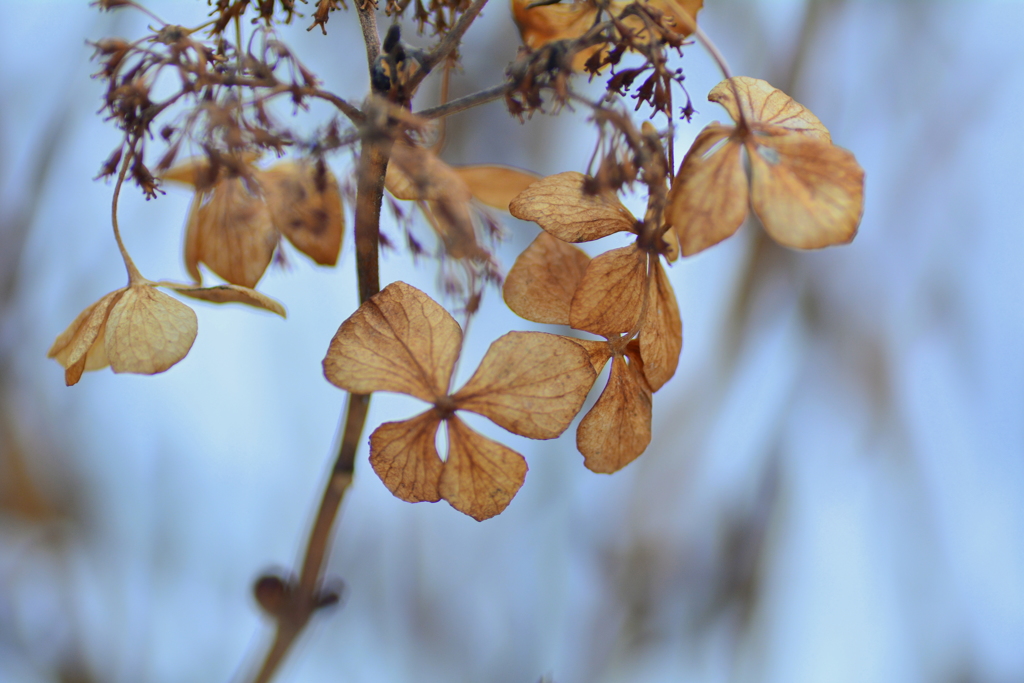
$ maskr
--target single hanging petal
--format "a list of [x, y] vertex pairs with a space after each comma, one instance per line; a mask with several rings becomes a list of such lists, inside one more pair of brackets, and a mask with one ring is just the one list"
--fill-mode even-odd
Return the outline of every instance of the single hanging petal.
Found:
[[68, 387], [76, 384], [84, 371], [100, 369], [109, 365], [104, 344], [104, 327], [111, 308], [127, 290], [120, 289], [106, 295], [82, 311], [63, 333], [57, 337], [47, 354], [49, 358], [57, 360], [65, 369], [65, 379]]
[[206, 287], [197, 287], [179, 283], [162, 281], [155, 284], [173, 290], [185, 296], [214, 303], [240, 303], [272, 312], [283, 317], [287, 317], [285, 309], [281, 303], [255, 290], [231, 284], [223, 284]]
[[508, 212], [511, 201], [524, 190], [539, 179], [538, 175], [512, 167], [496, 165], [476, 165], [470, 166], [453, 167], [454, 172], [464, 181], [476, 200], [488, 206]]
[[577, 172], [566, 172], [544, 178], [534, 183], [516, 197], [509, 206], [510, 213], [517, 218], [536, 222], [546, 231], [565, 242], [582, 242], [595, 240], [618, 232], [636, 232], [637, 221], [612, 191], [589, 195], [585, 191], [586, 176]]
[[639, 364], [632, 361], [628, 364], [622, 356], [616, 355], [613, 359], [608, 383], [598, 400], [580, 423], [577, 432], [577, 448], [584, 456], [584, 465], [596, 473], [613, 473], [623, 468], [644, 452], [651, 439], [652, 394], [643, 376]]
[[520, 255], [506, 277], [503, 287], [503, 296], [506, 303], [517, 315], [533, 322], [568, 325], [571, 301], [590, 261], [590, 257], [580, 249], [558, 239], [546, 232], [542, 232]]
[[613, 334], [630, 332], [637, 324], [642, 308], [647, 272], [648, 254], [633, 245], [609, 251], [591, 260], [585, 272], [583, 280], [573, 296], [570, 312], [570, 323], [572, 328], [606, 336]]
[[[714, 87], [708, 95], [708, 99], [721, 105], [727, 110], [734, 121], [739, 122], [739, 111], [741, 107], [748, 122], [758, 127], [768, 126], [782, 128], [789, 132], [800, 133], [809, 137], [827, 142], [831, 141], [829, 131], [815, 115], [788, 95], [763, 80], [741, 76], [725, 80]], [[737, 106], [736, 93], [740, 98]]]
[[648, 305], [646, 317], [639, 335], [640, 353], [643, 359], [644, 374], [652, 390], [656, 392], [675, 374], [682, 348], [682, 324], [678, 306], [673, 289], [665, 271], [658, 258], [652, 258], [652, 276], [649, 283]]
[[341, 197], [336, 179], [325, 165], [307, 162], [284, 161], [277, 164], [258, 175], [265, 194], [265, 199], [273, 225], [299, 250], [321, 265], [333, 266], [337, 262], [342, 242], [344, 223]]
[[454, 415], [446, 421], [449, 445], [448, 457], [444, 465], [439, 488], [442, 497], [458, 510], [480, 521], [495, 516], [504, 510], [523, 484], [528, 467], [522, 456], [509, 448], [483, 436], [470, 428]]
[[155, 374], [166, 370], [181, 360], [189, 351], [197, 335], [198, 325], [195, 313], [191, 308], [147, 284], [130, 286], [110, 310], [105, 329], [105, 348], [112, 370], [117, 373]]
[[340, 388], [359, 394], [386, 391], [408, 394], [432, 403], [446, 395], [454, 365], [461, 349], [462, 331], [458, 324], [446, 310], [421, 291], [401, 281], [393, 283], [366, 302], [340, 326], [330, 344], [323, 366], [327, 379]]
[[747, 143], [752, 175], [751, 204], [770, 236], [782, 245], [800, 249], [813, 249], [850, 242], [855, 236], [863, 213], [863, 195], [864, 173], [851, 152], [842, 148], [798, 135], [757, 136]]
[[742, 164], [740, 143], [732, 139], [733, 129], [713, 124], [701, 131], [688, 152], [669, 192], [666, 219], [677, 233], [682, 254], [689, 257], [733, 235], [745, 219], [748, 209], [748, 180]]
[[500, 426], [514, 433], [534, 439], [551, 439], [561, 434], [579, 411], [596, 377], [588, 354], [580, 345], [565, 337], [537, 332], [510, 332], [492, 343], [477, 370], [463, 388], [452, 397], [455, 407], [484, 415]]
[[435, 502], [441, 499], [439, 485], [443, 464], [436, 450], [436, 435], [441, 419], [433, 408], [406, 421], [384, 423], [374, 431], [370, 438], [370, 462], [374, 470], [388, 489], [397, 497], [408, 502]]
[[231, 178], [220, 181], [200, 202], [190, 214], [186, 237], [186, 264], [195, 278], [193, 262], [203, 262], [218, 276], [233, 284], [253, 288], [262, 276], [271, 260], [280, 236], [272, 223], [269, 210], [262, 198], [251, 193], [240, 178]]

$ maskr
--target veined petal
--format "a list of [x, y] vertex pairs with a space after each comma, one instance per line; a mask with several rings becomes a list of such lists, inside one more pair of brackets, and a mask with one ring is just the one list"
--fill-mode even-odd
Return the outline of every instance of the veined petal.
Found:
[[540, 323], [568, 325], [571, 301], [590, 261], [590, 257], [580, 249], [558, 239], [546, 232], [542, 232], [520, 255], [506, 277], [503, 288], [503, 296], [510, 309], [525, 319]]
[[450, 377], [461, 348], [462, 330], [449, 313], [420, 290], [400, 281], [393, 283], [366, 302], [340, 326], [331, 342], [323, 364], [326, 378], [340, 388], [364, 395], [376, 391], [389, 391], [408, 394], [432, 403], [447, 394]]
[[233, 284], [223, 284], [206, 287], [197, 287], [180, 283], [162, 281], [155, 284], [170, 289], [188, 297], [213, 303], [240, 303], [272, 312], [283, 317], [287, 317], [285, 309], [281, 303], [255, 290]]
[[65, 369], [65, 379], [68, 387], [76, 384], [85, 370], [101, 369], [109, 364], [104, 345], [104, 327], [111, 308], [127, 290], [120, 289], [106, 295], [82, 311], [70, 325], [56, 339], [48, 352], [48, 357], [57, 360]]
[[522, 456], [514, 451], [472, 430], [455, 415], [446, 420], [449, 445], [448, 456], [443, 468], [439, 488], [442, 497], [458, 510], [480, 521], [495, 516], [504, 510], [523, 484], [528, 467]]
[[570, 323], [573, 328], [606, 336], [612, 334], [630, 332], [638, 322], [642, 307], [647, 271], [648, 254], [633, 245], [609, 251], [591, 260], [585, 272], [583, 280], [574, 294], [570, 310]]
[[617, 232], [631, 232], [636, 230], [637, 221], [612, 191], [589, 195], [584, 190], [586, 176], [577, 172], [566, 172], [544, 178], [534, 183], [522, 192], [510, 203], [509, 210], [514, 217], [538, 223], [546, 231], [565, 242], [582, 242], [595, 240]]
[[197, 335], [198, 325], [194, 311], [186, 305], [146, 284], [130, 286], [111, 308], [106, 323], [104, 341], [111, 368], [116, 373], [154, 374], [165, 371], [178, 362], [188, 353]]
[[454, 172], [466, 183], [475, 199], [488, 206], [508, 212], [511, 201], [524, 190], [539, 179], [538, 175], [512, 167], [496, 165], [475, 165], [469, 166], [453, 167]]
[[565, 337], [537, 332], [510, 332], [493, 342], [477, 370], [463, 388], [452, 397], [456, 407], [483, 415], [511, 432], [534, 439], [551, 439], [561, 434], [579, 411], [596, 377], [589, 356], [582, 346]]
[[655, 258], [652, 262], [652, 276], [649, 282], [648, 307], [644, 323], [639, 334], [640, 352], [643, 359], [644, 374], [653, 391], [657, 391], [675, 374], [682, 348], [682, 324], [679, 310], [672, 286], [659, 260]]
[[437, 502], [441, 497], [439, 486], [443, 464], [436, 450], [435, 437], [441, 420], [436, 411], [431, 409], [408, 420], [384, 423], [374, 431], [370, 438], [370, 462], [374, 470], [388, 489], [397, 497], [408, 502]]
[[265, 193], [265, 199], [273, 225], [300, 251], [321, 265], [335, 266], [340, 251], [344, 229], [344, 217], [341, 198], [337, 182], [330, 170], [323, 166], [308, 162], [283, 161], [260, 173], [258, 177]]
[[627, 364], [623, 356], [617, 355], [613, 358], [608, 383], [598, 400], [581, 422], [577, 431], [577, 448], [584, 456], [584, 463], [587, 468], [599, 473], [612, 473], [621, 469], [641, 455], [651, 441], [652, 395], [636, 363]]
[[[708, 99], [721, 105], [727, 110], [734, 121], [739, 122], [739, 112], [741, 108], [748, 122], [757, 125], [782, 128], [789, 132], [798, 133], [830, 143], [830, 133], [817, 117], [787, 94], [763, 80], [741, 76], [725, 80], [714, 87], [708, 95]], [[735, 99], [738, 93], [740, 102]]]

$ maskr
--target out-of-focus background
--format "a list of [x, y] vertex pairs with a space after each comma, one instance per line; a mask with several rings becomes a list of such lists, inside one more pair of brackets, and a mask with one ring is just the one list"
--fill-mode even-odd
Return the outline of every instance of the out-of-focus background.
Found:
[[[1012, 2], [707, 1], [700, 20], [739, 74], [766, 78], [812, 109], [867, 170], [866, 212], [854, 244], [812, 253], [792, 253], [765, 239], [755, 226], [670, 270], [684, 319], [684, 349], [678, 374], [655, 398], [655, 442], [637, 462], [610, 478], [585, 470], [570, 433], [552, 443], [502, 436], [530, 462], [526, 483], [504, 515], [480, 524], [442, 504], [405, 504], [390, 495], [360, 455], [356, 480], [345, 503], [328, 570], [348, 586], [344, 606], [318, 618], [286, 663], [279, 681], [713, 682], [996, 683], [1024, 681], [1024, 130], [1024, 4]], [[86, 41], [112, 35], [136, 38], [150, 20], [134, 12], [99, 13], [84, 2], [2, 0], [0, 23], [0, 682], [231, 681], [270, 634], [249, 593], [253, 579], [269, 567], [294, 567], [327, 470], [344, 395], [324, 380], [319, 365], [335, 328], [355, 307], [354, 251], [349, 238], [338, 269], [319, 269], [298, 254], [263, 279], [261, 289], [287, 303], [288, 321], [247, 309], [197, 304], [200, 336], [185, 361], [155, 378], [92, 372], [70, 390], [45, 350], [79, 310], [126, 281], [108, 225], [111, 185], [91, 180], [118, 137], [98, 115], [101, 91]], [[594, 137], [581, 110], [519, 123], [495, 103], [452, 119], [444, 158], [451, 163], [502, 162], [547, 174], [585, 167]], [[179, 249], [188, 193], [170, 187], [156, 202], [125, 192], [121, 217], [125, 239], [144, 275], [184, 280]], [[326, 38], [300, 20], [281, 34], [334, 92], [358, 101], [367, 87], [355, 16], [333, 13]], [[518, 42], [506, 3], [494, 0], [468, 37], [454, 96], [497, 83]], [[726, 114], [703, 98], [721, 76], [698, 47], [680, 60], [699, 115], [677, 132], [680, 157], [702, 125]], [[494, 336], [509, 329], [541, 329], [514, 317], [492, 290], [472, 327], [460, 373], [467, 377]], [[382, 274], [436, 292], [436, 264], [390, 253]], [[206, 2], [146, 2], [165, 20], [192, 26], [205, 20]], [[538, 230], [506, 216], [508, 239], [497, 253], [506, 269]], [[416, 401], [377, 396], [368, 426], [414, 414]], [[437, 96], [433, 82], [419, 96], [425, 107]]]

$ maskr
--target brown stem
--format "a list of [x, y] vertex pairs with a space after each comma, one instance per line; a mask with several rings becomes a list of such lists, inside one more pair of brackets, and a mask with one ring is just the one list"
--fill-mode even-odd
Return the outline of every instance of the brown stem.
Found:
[[422, 68], [410, 78], [410, 83], [406, 86], [407, 92], [413, 92], [426, 75], [443, 60], [457, 47], [466, 31], [480, 13], [488, 0], [474, 0], [470, 6], [459, 18], [453, 27], [446, 33], [444, 37], [433, 49], [422, 62]]
[[500, 98], [513, 86], [507, 83], [503, 83], [488, 89], [456, 99], [441, 105], [415, 112], [415, 116], [426, 119], [437, 119], [461, 112]]
[[367, 55], [367, 64], [372, 76], [372, 71], [376, 60], [380, 53], [380, 40], [376, 18], [376, 4], [371, 0], [355, 0], [356, 7]]

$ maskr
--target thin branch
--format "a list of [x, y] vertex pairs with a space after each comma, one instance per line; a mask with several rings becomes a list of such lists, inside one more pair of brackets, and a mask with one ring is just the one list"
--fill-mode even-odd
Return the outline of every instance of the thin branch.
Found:
[[117, 210], [120, 192], [126, 176], [129, 165], [133, 159], [135, 152], [135, 146], [139, 140], [135, 139], [128, 144], [128, 150], [123, 160], [121, 169], [118, 176], [113, 193], [111, 213], [113, 233], [129, 277], [129, 283], [133, 284], [144, 279], [141, 275], [130, 256], [124, 244], [120, 233], [117, 214]]
[[488, 89], [456, 99], [441, 105], [415, 112], [415, 116], [425, 119], [435, 119], [445, 117], [493, 101], [502, 97], [512, 88], [512, 84], [504, 83]]
[[371, 0], [354, 0], [367, 54], [367, 63], [372, 77], [372, 71], [375, 63], [380, 53], [380, 40], [376, 18], [376, 4]]
[[480, 13], [488, 0], [475, 0], [472, 4], [459, 18], [453, 27], [446, 33], [444, 37], [431, 51], [423, 61], [421, 70], [414, 74], [407, 86], [408, 91], [412, 92], [429, 72], [450, 54], [457, 47], [466, 31]]
[[354, 123], [360, 124], [365, 121], [365, 115], [359, 108], [334, 94], [327, 91], [318, 89], [310, 93], [313, 97], [324, 100], [331, 103]]

